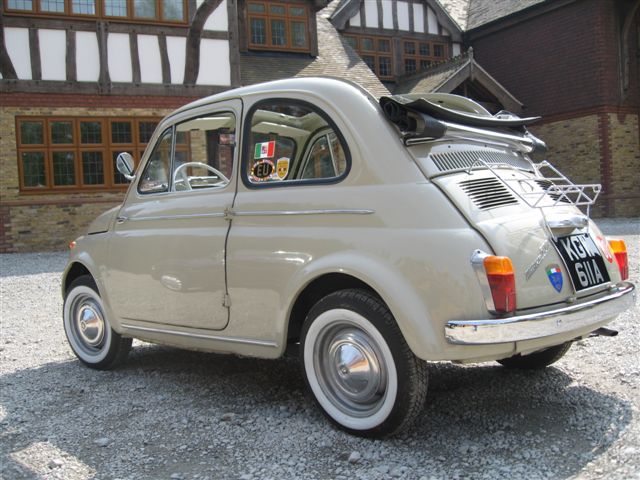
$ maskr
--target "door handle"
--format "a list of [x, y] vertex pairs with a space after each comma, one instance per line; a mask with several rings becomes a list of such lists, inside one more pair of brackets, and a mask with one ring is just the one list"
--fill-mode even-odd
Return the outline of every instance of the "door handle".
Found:
[[121, 224], [125, 223], [128, 219], [127, 217], [119, 216], [115, 218], [117, 219], [116, 220], [117, 224]]

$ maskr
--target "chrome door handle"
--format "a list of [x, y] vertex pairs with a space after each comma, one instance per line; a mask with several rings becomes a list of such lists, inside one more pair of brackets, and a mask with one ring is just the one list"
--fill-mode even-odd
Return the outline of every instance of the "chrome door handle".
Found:
[[125, 223], [128, 219], [127, 217], [119, 216], [115, 218], [117, 219], [116, 220], [117, 224], [121, 224]]

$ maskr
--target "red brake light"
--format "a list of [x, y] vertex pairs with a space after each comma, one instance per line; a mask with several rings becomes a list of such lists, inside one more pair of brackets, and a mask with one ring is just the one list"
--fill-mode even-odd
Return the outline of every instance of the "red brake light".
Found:
[[508, 313], [516, 311], [516, 298], [515, 277], [512, 262], [508, 257], [488, 256], [483, 260], [483, 262], [486, 273], [493, 300], [495, 311], [499, 313]]
[[624, 241], [620, 239], [608, 239], [609, 245], [617, 261], [622, 280], [625, 280], [629, 278], [628, 267], [628, 259], [626, 245]]

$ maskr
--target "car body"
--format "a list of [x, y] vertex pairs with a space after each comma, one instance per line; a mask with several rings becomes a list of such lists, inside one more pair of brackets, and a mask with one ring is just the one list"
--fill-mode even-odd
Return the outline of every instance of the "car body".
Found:
[[268, 358], [281, 357], [290, 346], [298, 344], [307, 382], [324, 413], [342, 428], [360, 435], [381, 436], [401, 431], [415, 417], [426, 392], [425, 361], [477, 362], [493, 360], [526, 368], [545, 366], [561, 356], [572, 342], [596, 331], [633, 303], [634, 287], [624, 277], [626, 254], [621, 241], [608, 242], [593, 221], [578, 208], [591, 205], [600, 189], [597, 185], [575, 186], [544, 161], [536, 164], [531, 157], [543, 154], [544, 145], [525, 130], [530, 121], [505, 113], [493, 116], [471, 100], [449, 95], [386, 98], [379, 102], [359, 86], [333, 78], [302, 78], [245, 87], [202, 99], [180, 108], [160, 122], [136, 171], [122, 205], [103, 213], [74, 244], [62, 282], [66, 333], [77, 356], [91, 367], [108, 368], [124, 357], [133, 337], [183, 348]]

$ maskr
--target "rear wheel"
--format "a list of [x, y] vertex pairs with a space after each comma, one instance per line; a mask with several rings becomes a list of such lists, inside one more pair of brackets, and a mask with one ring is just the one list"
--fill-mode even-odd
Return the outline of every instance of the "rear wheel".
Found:
[[405, 341], [391, 313], [381, 300], [366, 291], [358, 290], [342, 290], [326, 296], [311, 309], [303, 326], [301, 340], [301, 361], [307, 384], [323, 412], [330, 420], [341, 428], [356, 435], [381, 437], [397, 433], [410, 425], [421, 411], [426, 396], [427, 386], [426, 364], [412, 353]]
[[544, 368], [554, 363], [564, 356], [569, 349], [572, 342], [568, 342], [555, 346], [526, 355], [517, 355], [503, 359], [497, 361], [507, 368], [518, 369], [526, 369], [531, 370]]
[[106, 315], [96, 284], [91, 276], [86, 275], [78, 278], [72, 282], [67, 292], [63, 306], [63, 319], [65, 332], [70, 345], [76, 356], [87, 366], [97, 369], [109, 369], [124, 361], [131, 347], [132, 339], [123, 337], [113, 330]]

